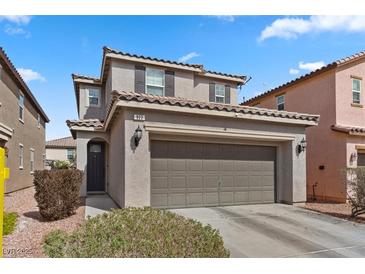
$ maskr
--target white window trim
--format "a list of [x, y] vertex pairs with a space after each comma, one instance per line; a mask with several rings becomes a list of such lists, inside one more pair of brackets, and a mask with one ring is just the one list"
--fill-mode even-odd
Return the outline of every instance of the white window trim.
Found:
[[[354, 77], [350, 78], [352, 79], [351, 83], [352, 87], [351, 85], [352, 89], [352, 103], [355, 104], [361, 104], [361, 96], [362, 86], [361, 88], [362, 84], [362, 80]], [[358, 91], [359, 90], [354, 90], [353, 87], [353, 81], [355, 80], [360, 82], [360, 90]], [[355, 93], [359, 93], [359, 102], [354, 102], [353, 94]]]
[[23, 170], [24, 168], [24, 145], [20, 143], [19, 144], [19, 169]]
[[[19, 112], [18, 113], [18, 120], [24, 124], [25, 107], [25, 97], [23, 92], [19, 90], [18, 105], [19, 109], [17, 110], [19, 111], [20, 107], [22, 107], [22, 120], [19, 116]], [[23, 106], [20, 105], [20, 96], [24, 97], [23, 98]]]
[[[284, 106], [283, 109], [284, 110], [285, 110], [285, 94], [281, 94], [283, 95], [276, 96], [276, 100], [277, 110], [279, 110], [279, 105], [282, 105]], [[281, 97], [283, 98], [283, 102], [282, 102], [279, 104], [279, 98]]]
[[[215, 102], [218, 103], [225, 103], [225, 85], [221, 84], [215, 84]], [[218, 95], [217, 92], [217, 86], [223, 86], [223, 89], [224, 95]], [[217, 102], [217, 97], [222, 98], [223, 98], [223, 102]]]
[[[101, 105], [101, 92], [100, 88], [97, 88], [89, 87], [85, 89], [87, 90], [86, 94], [87, 92], [86, 101], [86, 106], [89, 107], [100, 107]], [[96, 105], [92, 104], [91, 105], [89, 100], [90, 96], [90, 92], [89, 94], [90, 89], [95, 90], [99, 91], [98, 92], [98, 104]]]
[[[147, 91], [147, 88], [148, 86], [153, 87], [157, 87], [162, 88], [162, 96], [165, 96], [165, 71], [162, 69], [148, 67], [146, 68], [145, 83], [145, 92], [149, 94]], [[147, 77], [148, 71], [154, 71], [152, 70], [158, 71], [162, 71], [164, 76], [163, 79], [163, 85], [152, 85], [147, 83]]]
[[[34, 174], [35, 166], [35, 150], [32, 148], [30, 148], [30, 173], [33, 174]], [[32, 158], [32, 153], [33, 155], [33, 161]], [[32, 166], [32, 161], [33, 163], [33, 169]]]

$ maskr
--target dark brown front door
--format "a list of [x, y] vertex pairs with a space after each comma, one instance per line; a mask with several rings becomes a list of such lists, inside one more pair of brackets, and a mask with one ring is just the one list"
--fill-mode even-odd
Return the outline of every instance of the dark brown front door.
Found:
[[104, 143], [100, 142], [90, 142], [88, 145], [88, 149], [87, 172], [87, 191], [105, 191], [105, 156]]

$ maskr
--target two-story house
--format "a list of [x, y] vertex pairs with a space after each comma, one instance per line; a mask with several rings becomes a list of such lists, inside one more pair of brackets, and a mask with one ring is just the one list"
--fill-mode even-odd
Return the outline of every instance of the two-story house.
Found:
[[0, 48], [0, 146], [5, 148], [7, 159], [7, 165], [10, 169], [10, 179], [6, 182], [5, 187], [6, 192], [10, 192], [25, 188], [33, 185], [33, 173], [35, 169], [44, 169], [45, 147], [45, 124], [50, 121], [47, 116], [28, 87], [19, 74], [2, 48]]
[[245, 102], [243, 105], [316, 114], [320, 114], [321, 120], [318, 127], [307, 128], [307, 186], [308, 198], [319, 200], [345, 202], [346, 198], [345, 169], [349, 167], [365, 166], [365, 111], [364, 107], [365, 99], [363, 80], [365, 76], [365, 52], [361, 52], [354, 55], [333, 62], [317, 70], [268, 91]]
[[237, 89], [245, 84], [246, 77], [206, 70], [203, 66], [183, 63], [125, 53], [104, 47], [100, 77], [95, 78], [73, 74], [73, 79], [79, 118], [67, 123], [77, 143], [77, 168], [86, 171], [81, 191], [82, 195], [107, 192], [119, 206], [150, 206], [162, 208], [228, 205], [281, 202], [292, 203], [306, 201], [305, 140], [305, 127], [317, 125], [320, 116], [258, 109], [237, 104]]

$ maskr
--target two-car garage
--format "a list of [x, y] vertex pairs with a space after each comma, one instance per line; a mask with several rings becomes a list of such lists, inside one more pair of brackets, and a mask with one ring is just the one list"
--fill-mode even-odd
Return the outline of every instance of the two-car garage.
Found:
[[270, 146], [262, 146], [188, 142], [163, 141], [153, 140], [151, 144], [151, 206], [161, 208], [196, 207], [227, 205], [237, 205], [259, 203], [275, 203], [275, 180], [276, 158], [276, 147]]

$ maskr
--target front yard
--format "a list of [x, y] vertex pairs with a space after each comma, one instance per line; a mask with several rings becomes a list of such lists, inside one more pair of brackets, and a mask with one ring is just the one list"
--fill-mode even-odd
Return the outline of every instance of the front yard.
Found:
[[34, 188], [29, 188], [5, 195], [5, 212], [16, 212], [18, 216], [16, 227], [14, 231], [10, 235], [4, 236], [3, 247], [3, 253], [4, 257], [45, 257], [45, 256], [42, 250], [42, 237], [54, 230], [59, 229], [69, 232], [80, 226], [84, 221], [84, 215], [85, 209], [84, 202], [82, 201], [75, 215], [65, 219], [56, 221], [45, 221], [39, 213], [37, 205], [34, 196], [35, 191]]
[[308, 202], [304, 204], [300, 207], [314, 211], [325, 214], [355, 222], [360, 223], [365, 223], [365, 214], [362, 214], [355, 217], [351, 217], [351, 207], [349, 204], [343, 203], [326, 203], [312, 202]]

